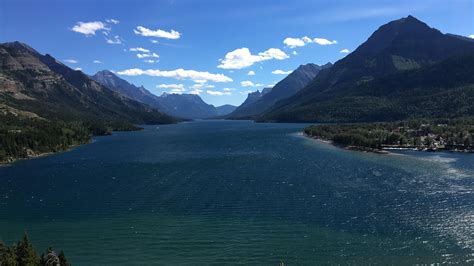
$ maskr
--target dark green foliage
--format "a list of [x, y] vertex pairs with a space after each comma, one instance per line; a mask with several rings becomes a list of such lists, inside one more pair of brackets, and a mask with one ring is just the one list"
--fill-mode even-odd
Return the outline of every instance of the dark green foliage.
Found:
[[316, 125], [305, 128], [304, 133], [309, 136], [325, 140], [329, 140], [338, 145], [368, 148], [373, 149], [381, 149], [385, 147], [398, 147], [428, 149], [463, 150], [474, 151], [474, 142], [472, 137], [474, 134], [474, 118], [467, 118], [453, 120], [448, 119], [428, 120], [413, 120], [400, 122], [386, 123], [356, 124], [342, 124]]
[[0, 116], [0, 161], [6, 161], [18, 158], [26, 158], [44, 153], [63, 151], [68, 149], [71, 145], [77, 145], [89, 142], [91, 137], [91, 131], [83, 122], [71, 122], [67, 123], [62, 121], [54, 122], [36, 118], [33, 119], [23, 118], [24, 119], [11, 115]]
[[68, 263], [63, 251], [60, 251], [59, 255], [55, 254], [52, 248], [48, 248], [46, 257], [44, 254], [40, 257], [29, 240], [28, 235], [25, 233], [22, 240], [11, 246], [7, 246], [0, 242], [0, 265], [11, 266], [56, 266], [58, 262], [60, 266], [68, 266], [72, 265]]
[[448, 34], [443, 34], [410, 16], [403, 19], [394, 21], [382, 26], [364, 43], [352, 53], [335, 63], [333, 67], [322, 71], [308, 86], [292, 97], [279, 102], [259, 119], [266, 121], [291, 122], [371, 122], [394, 121], [416, 118], [438, 118], [443, 117], [456, 118], [474, 115], [474, 47], [474, 43]]
[[393, 121], [417, 118], [437, 118], [444, 117], [455, 118], [474, 115], [474, 59], [473, 55], [452, 58], [431, 66], [390, 75], [368, 82], [351, 84], [343, 90], [328, 90], [313, 95], [303, 104], [296, 106], [291, 104], [264, 117], [265, 120], [289, 121], [338, 122], [364, 122]]
[[45, 153], [63, 151], [72, 146], [89, 142], [92, 135], [107, 135], [116, 130], [140, 130], [135, 124], [165, 124], [178, 122], [178, 120], [146, 105], [135, 101], [114, 92], [100, 85], [80, 71], [75, 71], [60, 63], [49, 55], [41, 55], [29, 46], [18, 42], [0, 44], [0, 90], [0, 162], [9, 162], [15, 159], [32, 157]]

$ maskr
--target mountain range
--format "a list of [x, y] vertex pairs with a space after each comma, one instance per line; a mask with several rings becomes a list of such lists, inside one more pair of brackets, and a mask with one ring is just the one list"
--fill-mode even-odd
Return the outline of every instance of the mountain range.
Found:
[[272, 89], [264, 89], [261, 93], [257, 91], [248, 95], [247, 100], [233, 112], [226, 117], [234, 119], [241, 118], [253, 118], [263, 113], [279, 101], [295, 94], [302, 89], [319, 74], [321, 70], [331, 67], [331, 63], [320, 66], [315, 64], [310, 63], [300, 66], [286, 77], [275, 85]]
[[474, 69], [472, 63], [474, 52], [474, 42], [470, 39], [450, 34], [444, 34], [413, 17], [410, 16], [387, 23], [374, 32], [369, 38], [353, 52], [337, 62], [331, 67], [323, 70], [303, 89], [292, 96], [278, 102], [258, 118], [263, 121], [290, 122], [357, 122], [388, 121], [424, 117], [454, 117], [474, 115], [472, 106]]
[[28, 45], [18, 42], [0, 44], [0, 103], [16, 112], [28, 112], [44, 119], [53, 120], [72, 121], [76, 120], [87, 121], [93, 121], [103, 123], [116, 123], [151, 124], [172, 123], [178, 120], [146, 105], [112, 91], [96, 82], [80, 71], [69, 68], [48, 54], [42, 55]]
[[227, 105], [216, 107], [204, 102], [199, 95], [191, 94], [174, 94], [163, 93], [162, 95], [158, 96], [149, 91], [142, 86], [138, 87], [120, 78], [110, 71], [104, 70], [96, 73], [92, 78], [109, 89], [129, 98], [148, 105], [172, 116], [188, 119], [198, 119], [209, 118], [226, 115], [234, 110], [236, 106]]

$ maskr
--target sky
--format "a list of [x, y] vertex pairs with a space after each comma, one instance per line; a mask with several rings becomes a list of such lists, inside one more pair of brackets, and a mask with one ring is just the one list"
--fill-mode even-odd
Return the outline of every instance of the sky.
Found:
[[0, 0], [0, 42], [22, 41], [44, 54], [49, 54], [72, 68], [81, 70], [89, 75], [105, 69], [113, 71], [120, 77], [138, 86], [142, 85], [153, 93], [198, 93], [206, 102], [216, 105], [231, 104], [238, 105], [245, 100], [248, 92], [272, 86], [301, 64], [312, 63], [321, 65], [330, 62], [334, 63], [354, 50], [380, 26], [392, 20], [412, 15], [443, 32], [474, 37], [474, 0], [413, 0], [405, 1], [361, 0], [357, 1], [317, 0], [280, 1], [248, 0], [233, 1], [229, 0], [157, 0], [153, 1], [47, 0]]

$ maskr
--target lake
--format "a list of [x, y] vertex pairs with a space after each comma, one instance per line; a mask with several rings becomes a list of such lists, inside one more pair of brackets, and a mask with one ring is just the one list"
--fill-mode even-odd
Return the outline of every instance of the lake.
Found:
[[240, 264], [277, 265], [282, 261], [288, 265], [334, 263], [376, 264], [457, 263], [474, 264], [474, 154], [406, 152], [384, 155], [349, 151], [303, 137], [299, 134], [306, 124], [263, 124], [246, 121], [199, 121], [173, 125], [147, 126], [140, 132], [116, 132], [112, 136], [95, 138], [93, 143], [75, 148], [71, 151], [17, 163], [0, 169], [0, 239], [9, 244], [20, 239], [26, 230], [33, 244], [42, 251], [49, 246], [64, 250], [68, 260], [75, 265], [216, 264]]

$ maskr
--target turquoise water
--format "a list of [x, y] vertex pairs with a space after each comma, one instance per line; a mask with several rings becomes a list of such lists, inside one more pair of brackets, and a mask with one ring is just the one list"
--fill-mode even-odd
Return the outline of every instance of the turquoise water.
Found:
[[474, 155], [453, 153], [433, 153], [405, 152], [393, 155], [379, 155], [342, 150], [298, 135], [305, 124], [259, 124], [247, 121], [200, 121], [175, 125], [151, 126], [140, 132], [120, 132], [108, 137], [99, 137], [92, 143], [61, 154], [16, 163], [12, 166], [0, 168], [0, 238], [9, 243], [18, 240], [26, 229], [35, 246], [43, 250], [51, 245], [65, 250], [66, 256], [74, 265], [215, 264], [243, 264], [276, 265], [283, 260], [287, 265], [332, 263], [379, 264], [403, 264], [449, 262], [474, 263]]

